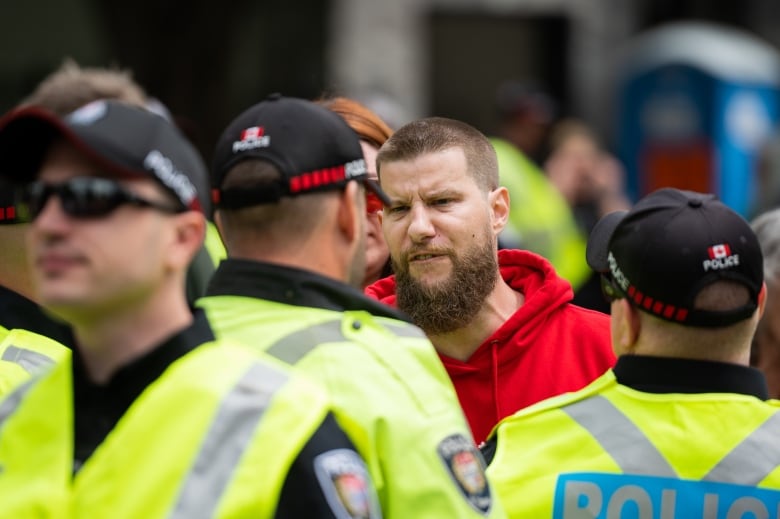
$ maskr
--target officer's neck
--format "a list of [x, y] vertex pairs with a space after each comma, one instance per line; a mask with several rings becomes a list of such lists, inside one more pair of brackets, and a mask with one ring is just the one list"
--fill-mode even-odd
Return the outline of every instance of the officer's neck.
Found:
[[89, 378], [96, 384], [106, 384], [119, 369], [153, 350], [172, 336], [192, 323], [193, 317], [182, 291], [172, 297], [161, 297], [120, 311], [71, 319], [77, 346]]

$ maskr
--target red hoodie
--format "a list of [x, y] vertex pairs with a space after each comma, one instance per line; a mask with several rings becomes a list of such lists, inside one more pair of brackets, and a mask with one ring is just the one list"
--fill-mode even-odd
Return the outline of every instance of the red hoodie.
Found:
[[[439, 355], [450, 376], [477, 443], [484, 441], [492, 429], [502, 418], [536, 402], [555, 395], [580, 389], [611, 368], [616, 360], [611, 346], [609, 315], [570, 304], [573, 294], [570, 284], [556, 274], [551, 264], [539, 255], [522, 250], [499, 250], [499, 264], [502, 277], [511, 287], [525, 296], [524, 304], [472, 354], [466, 362]], [[366, 294], [395, 307], [395, 279], [391, 275], [365, 288]]]

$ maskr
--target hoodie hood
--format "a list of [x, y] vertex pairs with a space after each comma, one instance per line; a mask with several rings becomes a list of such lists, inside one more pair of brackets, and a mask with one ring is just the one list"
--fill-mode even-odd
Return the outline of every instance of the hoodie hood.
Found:
[[[485, 369], [485, 363], [492, 363], [496, 360], [501, 363], [514, 357], [520, 353], [516, 348], [501, 348], [500, 359], [493, 359], [495, 352], [491, 352], [491, 345], [502, 344], [513, 338], [513, 346], [520, 346], [534, 341], [543, 330], [545, 321], [554, 313], [573, 299], [573, 292], [569, 282], [557, 275], [551, 263], [544, 258], [532, 252], [520, 250], [499, 250], [498, 254], [500, 274], [506, 283], [514, 290], [524, 295], [523, 305], [499, 328], [479, 346], [468, 360], [464, 362], [444, 357], [442, 359], [454, 375], [462, 370], [467, 371]], [[516, 343], [519, 337], [521, 343]]]

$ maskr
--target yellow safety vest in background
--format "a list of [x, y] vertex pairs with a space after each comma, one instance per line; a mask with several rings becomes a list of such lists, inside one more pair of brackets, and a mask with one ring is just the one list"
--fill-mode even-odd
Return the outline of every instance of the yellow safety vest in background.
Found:
[[215, 267], [217, 267], [221, 260], [226, 258], [226, 251], [217, 227], [213, 222], [209, 221], [207, 225], [204, 243], [204, 246], [208, 252], [211, 259]]
[[778, 518], [780, 505], [780, 401], [765, 402], [748, 395], [712, 393], [696, 394], [660, 394], [641, 392], [618, 384], [611, 370], [583, 390], [547, 400], [504, 419], [492, 433], [499, 435], [496, 454], [487, 471], [509, 517], [542, 519], [607, 518], [633, 517], [667, 519], [727, 519], [747, 517]]
[[134, 519], [215, 517], [256, 519], [273, 517], [288, 468], [330, 410], [325, 392], [305, 378], [293, 374], [280, 362], [244, 348], [215, 342], [200, 346], [171, 364], [167, 370], [142, 393], [73, 478], [73, 399], [70, 361], [61, 362], [42, 376], [27, 382], [0, 403], [0, 516], [17, 519], [36, 518]]
[[544, 257], [552, 263], [558, 275], [569, 281], [575, 292], [592, 273], [585, 260], [586, 238], [578, 227], [568, 203], [539, 167], [529, 160], [514, 145], [502, 139], [491, 137], [490, 141], [496, 151], [499, 167], [500, 185], [506, 187], [510, 195], [510, 212], [507, 224], [499, 237], [507, 248], [520, 248], [534, 252]]
[[19, 329], [13, 329], [9, 330], [0, 326], [0, 397], [4, 396], [16, 387], [34, 375], [46, 370], [55, 363], [70, 357], [70, 350], [61, 344], [49, 338], [27, 330]]
[[367, 462], [385, 518], [429, 518], [504, 517], [500, 504], [495, 500], [484, 474], [484, 461], [476, 449], [450, 380], [431, 344], [419, 328], [397, 320], [375, 317], [364, 311], [340, 311], [288, 305], [249, 297], [233, 296], [207, 296], [196, 303], [205, 310], [216, 335], [254, 346], [292, 365], [326, 387], [333, 398], [336, 416]]

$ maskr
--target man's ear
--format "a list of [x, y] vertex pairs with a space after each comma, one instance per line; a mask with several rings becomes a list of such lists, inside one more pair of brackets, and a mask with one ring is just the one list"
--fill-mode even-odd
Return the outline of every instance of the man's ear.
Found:
[[365, 202], [361, 202], [359, 195], [362, 194], [360, 187], [356, 181], [350, 181], [340, 195], [337, 216], [337, 223], [340, 230], [348, 242], [353, 243], [361, 237], [358, 235], [364, 231], [360, 221], [364, 218], [365, 206]]
[[186, 269], [204, 243], [206, 227], [206, 221], [205, 216], [200, 213], [193, 211], [188, 211], [174, 216], [176, 222], [173, 231], [173, 237], [171, 249], [170, 261], [173, 267]]
[[768, 288], [766, 282], [764, 282], [760, 291], [758, 295], [758, 316], [760, 320], [763, 315], [765, 310]]
[[492, 216], [492, 227], [494, 234], [498, 235], [504, 228], [509, 218], [510, 206], [510, 198], [507, 188], [500, 186], [488, 194], [488, 200]]
[[639, 311], [624, 298], [616, 300], [612, 303], [611, 312], [611, 317], [612, 321], [611, 325], [613, 348], [618, 356], [622, 354], [631, 353], [635, 350], [636, 343], [638, 339], [641, 328], [641, 322]]

